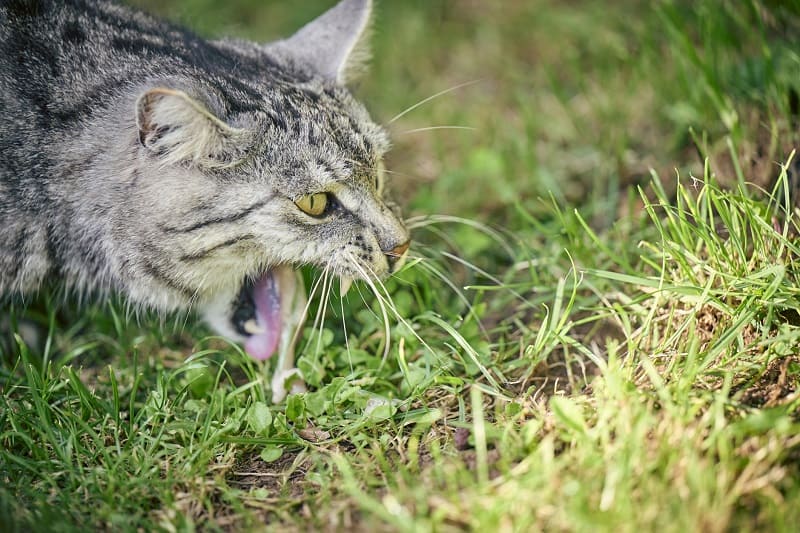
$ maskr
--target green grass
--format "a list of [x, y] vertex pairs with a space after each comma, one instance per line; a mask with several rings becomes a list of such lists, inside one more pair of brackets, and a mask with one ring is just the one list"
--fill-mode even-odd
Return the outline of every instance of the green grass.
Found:
[[[333, 295], [321, 326], [305, 330], [298, 361], [311, 391], [270, 406], [269, 371], [188, 317], [126, 317], [123, 302], [65, 305], [55, 293], [43, 295], [38, 305], [12, 312], [49, 328], [44, 349], [3, 359], [0, 371], [0, 531], [101, 529], [169, 531], [267, 529], [454, 530], [794, 530], [800, 519], [800, 392], [800, 230], [797, 207], [800, 65], [797, 2], [555, 2], [381, 1], [378, 6], [373, 66], [356, 91], [383, 123], [434, 93], [473, 81], [411, 111], [392, 125], [395, 147], [389, 159], [394, 188], [415, 220], [413, 252], [419, 259], [387, 284], [388, 338], [379, 301], [360, 283], [343, 302]], [[332, 2], [310, 1], [290, 10], [287, 3], [244, 0], [223, 4], [202, 0], [163, 3], [141, 0], [142, 5], [187, 23], [206, 35], [231, 34], [267, 40], [295, 29]], [[413, 132], [431, 126], [470, 127]]]

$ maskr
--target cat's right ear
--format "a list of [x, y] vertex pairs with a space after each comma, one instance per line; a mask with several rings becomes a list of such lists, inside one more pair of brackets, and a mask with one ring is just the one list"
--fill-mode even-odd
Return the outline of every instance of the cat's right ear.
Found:
[[136, 101], [136, 121], [140, 143], [159, 157], [164, 164], [191, 162], [199, 166], [223, 166], [231, 163], [237, 147], [241, 146], [245, 132], [230, 126], [211, 112], [205, 105], [182, 91], [168, 88], [159, 87], [146, 90]]
[[342, 84], [352, 80], [363, 68], [370, 56], [368, 44], [372, 9], [372, 0], [341, 0], [337, 5], [300, 29], [293, 36], [276, 44], [279, 50], [299, 60], [323, 77]]

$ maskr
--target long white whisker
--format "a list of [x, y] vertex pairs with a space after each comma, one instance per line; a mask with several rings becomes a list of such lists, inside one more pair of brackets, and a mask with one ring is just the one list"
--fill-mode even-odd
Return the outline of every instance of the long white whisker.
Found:
[[304, 323], [316, 292], [324, 277], [324, 270], [323, 273], [313, 282], [312, 287], [308, 294], [307, 301], [302, 313], [301, 318], [295, 331], [292, 340], [292, 345], [295, 345], [298, 340], [302, 330], [302, 324]]
[[441, 255], [459, 263], [460, 264], [480, 274], [498, 285], [503, 285], [503, 281], [468, 261], [462, 258], [448, 252], [442, 250]]
[[437, 130], [459, 130], [476, 131], [478, 128], [467, 126], [445, 125], [439, 126], [433, 126], [417, 128], [403, 131], [398, 133], [398, 135], [402, 135]]
[[[459, 257], [444, 251], [440, 253], [446, 257], [454, 261], [455, 261], [469, 269], [474, 271], [485, 277], [499, 286], [504, 286], [504, 282], [498, 278], [490, 274], [484, 270], [469, 262]], [[511, 294], [521, 301], [531, 306], [531, 302], [515, 290], [510, 288], [507, 288]]]
[[367, 310], [371, 313], [374, 318], [380, 319], [380, 318], [377, 313], [374, 312], [367, 302], [363, 292], [360, 289], [359, 284], [354, 283], [353, 285], [359, 294], [361, 300]]
[[[386, 302], [388, 304], [394, 315], [414, 336], [429, 352], [435, 354], [435, 353], [428, 343], [422, 339], [405, 319], [397, 310], [392, 301], [387, 291], [386, 295], [388, 299]], [[383, 296], [375, 292], [376, 296], [378, 299], [379, 303], [383, 300]], [[374, 277], [374, 272], [367, 267], [373, 275]], [[358, 265], [355, 265], [362, 271]]]
[[[446, 245], [452, 249], [456, 250], [460, 249], [459, 248], [458, 244], [443, 230], [437, 227], [432, 226], [425, 228], [428, 232], [432, 233], [442, 240]], [[417, 248], [420, 248], [424, 245], [417, 245]], [[433, 247], [429, 249], [434, 250]]]
[[344, 158], [341, 160], [351, 163], [356, 166], [359, 167], [366, 167], [366, 165], [362, 162], [349, 158]]
[[328, 273], [328, 281], [326, 289], [321, 296], [321, 307], [324, 311], [322, 320], [321, 331], [324, 329], [324, 322], [327, 311], [330, 301], [330, 296], [332, 292], [334, 279], [335, 277], [330, 267], [330, 261], [326, 270]]
[[406, 177], [412, 177], [412, 175], [408, 173], [397, 171], [396, 170], [384, 169], [383, 171], [388, 174], [396, 175]]
[[480, 79], [472, 80], [449, 88], [441, 91], [420, 101], [401, 112], [388, 121], [388, 125], [393, 123], [408, 113], [432, 100], [448, 93], [477, 83], [483, 80]]
[[348, 253], [347, 256], [351, 264], [359, 273], [375, 295], [379, 304], [381, 311], [384, 327], [384, 349], [381, 366], [387, 360], [390, 348], [391, 329], [385, 304], [377, 288], [370, 277], [361, 266], [356, 262], [354, 257]]
[[[196, 307], [202, 287], [204, 287], [211, 272], [207, 271], [199, 282], [198, 287], [189, 298], [189, 304], [183, 318], [179, 331], [185, 331], [190, 317], [190, 310]], [[174, 331], [178, 331], [178, 325], [176, 322]]]
[[331, 285], [332, 285], [329, 266], [328, 263], [323, 273], [324, 280], [320, 298], [320, 304], [317, 315], [312, 329], [316, 330], [319, 322], [319, 332], [317, 336], [317, 342], [316, 351], [319, 352], [323, 334], [325, 320], [327, 299], [328, 299]]
[[[327, 265], [322, 271], [320, 277], [319, 284], [321, 284], [321, 297], [324, 293], [327, 282], [328, 277], [327, 276]], [[320, 319], [320, 312], [321, 304], [317, 309], [317, 313], [315, 317], [314, 321], [312, 325], [312, 331], [316, 330], [318, 323]]]
[[494, 240], [503, 247], [506, 252], [510, 257], [514, 258], [515, 254], [510, 245], [506, 242], [506, 238], [499, 232], [487, 225], [474, 220], [448, 215], [428, 215], [424, 216], [411, 217], [405, 220], [406, 224], [410, 230], [421, 228], [435, 224], [446, 223], [456, 223], [466, 225], [482, 232]]
[[346, 324], [344, 306], [344, 297], [340, 295], [339, 301], [342, 315], [341, 317], [344, 334], [346, 348], [348, 357], [348, 361], [350, 369], [351, 375], [354, 371], [351, 349], [349, 342], [349, 337]]

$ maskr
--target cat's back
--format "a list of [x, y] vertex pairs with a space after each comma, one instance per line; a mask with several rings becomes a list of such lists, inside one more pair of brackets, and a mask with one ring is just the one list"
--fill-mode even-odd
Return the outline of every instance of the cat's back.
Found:
[[[111, 2], [94, 0], [1, 0], [0, 8], [0, 113], [12, 120], [11, 126], [25, 131], [32, 137], [53, 132], [70, 131], [97, 111], [107, 108], [114, 99], [150, 81], [163, 79], [180, 80], [201, 79], [224, 86], [234, 86], [247, 100], [258, 97], [248, 87], [254, 79], [260, 84], [268, 77], [277, 83], [286, 78], [285, 72], [274, 63], [269, 55], [226, 43], [205, 40], [184, 29], [122, 5]], [[0, 138], [5, 134], [0, 124]]]
[[164, 68], [168, 62], [179, 69], [183, 61], [174, 43], [191, 41], [190, 36], [150, 17], [115, 4], [88, 0], [10, 0], [0, 4], [0, 83], [2, 87], [3, 113], [25, 118], [17, 122], [40, 130], [69, 128], [74, 121], [79, 121], [95, 108], [103, 106], [121, 88]]
[[[113, 3], [91, 0], [0, 0], [0, 170], [0, 263], [0, 294], [37, 285], [51, 267], [60, 241], [66, 242], [68, 233], [84, 230], [72, 228], [76, 221], [69, 209], [86, 190], [87, 169], [97, 166], [98, 155], [110, 144], [127, 134], [125, 128], [134, 126], [132, 105], [124, 104], [136, 88], [151, 79], [170, 73], [182, 74], [196, 67], [195, 50], [207, 45], [188, 33], [141, 13]], [[94, 182], [94, 188], [104, 188], [104, 182]], [[108, 124], [131, 124], [121, 129]]]

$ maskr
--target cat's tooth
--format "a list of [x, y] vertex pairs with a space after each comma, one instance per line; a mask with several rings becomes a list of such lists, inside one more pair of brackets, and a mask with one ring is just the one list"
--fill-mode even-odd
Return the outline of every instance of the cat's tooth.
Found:
[[248, 319], [243, 325], [243, 329], [248, 333], [252, 335], [258, 335], [263, 334], [267, 331], [257, 323], [255, 319]]
[[345, 296], [349, 290], [353, 282], [352, 278], [342, 276], [340, 279], [340, 288], [339, 292], [341, 297]]
[[396, 262], [392, 268], [392, 272], [399, 272], [402, 268], [407, 260], [409, 252], [407, 248], [406, 250]]

